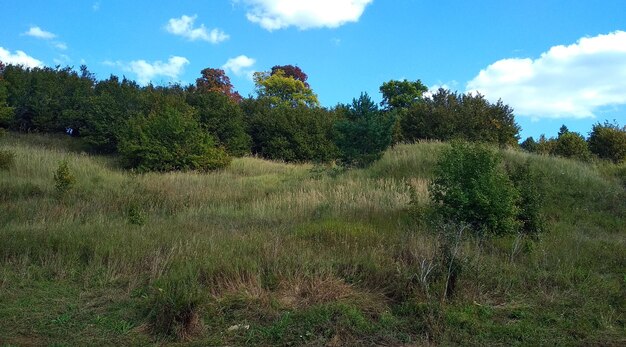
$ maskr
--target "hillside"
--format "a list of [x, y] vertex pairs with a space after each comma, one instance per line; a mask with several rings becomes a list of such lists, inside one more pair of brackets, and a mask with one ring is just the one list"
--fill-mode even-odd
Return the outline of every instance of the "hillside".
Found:
[[[249, 157], [235, 159], [227, 169], [213, 173], [152, 173], [139, 175], [119, 169], [114, 157], [94, 156], [77, 151], [69, 138], [11, 133], [0, 139], [0, 147], [15, 153], [14, 167], [0, 172], [0, 345], [141, 345], [155, 342], [207, 345], [420, 345], [424, 344], [555, 345], [623, 345], [626, 341], [626, 189], [612, 164], [586, 164], [571, 160], [504, 150], [505, 163], [531, 162], [546, 200], [544, 210], [549, 230], [534, 241], [507, 236], [478, 242], [468, 238], [461, 249], [464, 262], [454, 298], [438, 305], [439, 284], [428, 277], [428, 264], [433, 264], [438, 245], [437, 236], [417, 220], [409, 202], [428, 203], [428, 183], [443, 142], [395, 146], [369, 169], [344, 171], [334, 168], [277, 163]], [[53, 173], [65, 158], [77, 184], [63, 197], [55, 193]]]

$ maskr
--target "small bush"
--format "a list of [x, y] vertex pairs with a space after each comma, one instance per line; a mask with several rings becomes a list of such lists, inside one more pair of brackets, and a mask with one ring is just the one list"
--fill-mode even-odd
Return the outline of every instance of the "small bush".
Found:
[[14, 153], [8, 150], [0, 150], [0, 170], [7, 170], [11, 168], [14, 165], [15, 155]]
[[55, 188], [59, 195], [63, 195], [67, 193], [74, 185], [76, 181], [75, 177], [70, 170], [68, 164], [67, 159], [60, 162], [58, 167], [54, 174]]
[[203, 328], [201, 317], [201, 310], [203, 305], [204, 297], [201, 292], [197, 280], [191, 275], [178, 274], [164, 278], [158, 281], [155, 285], [153, 294], [148, 303], [148, 317], [150, 324], [151, 332], [156, 336], [171, 338], [179, 340], [185, 340], [198, 335], [202, 332]]
[[435, 208], [439, 216], [445, 222], [451, 221], [469, 225], [473, 231], [479, 234], [489, 233], [498, 235], [516, 232], [520, 224], [517, 218], [519, 211], [518, 203], [519, 195], [501, 164], [501, 157], [487, 146], [459, 142], [454, 142], [451, 147], [443, 153], [435, 169], [435, 177], [430, 186], [431, 199], [437, 204]]
[[519, 212], [518, 219], [520, 223], [520, 232], [524, 235], [535, 237], [545, 229], [545, 219], [542, 213], [542, 209], [544, 200], [544, 196], [538, 184], [541, 179], [537, 173], [531, 170], [530, 162], [528, 161], [522, 165], [512, 169], [511, 178], [520, 195], [519, 204]]

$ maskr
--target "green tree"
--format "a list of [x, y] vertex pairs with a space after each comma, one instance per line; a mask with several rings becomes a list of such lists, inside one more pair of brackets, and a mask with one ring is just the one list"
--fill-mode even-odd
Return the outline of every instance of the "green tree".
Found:
[[230, 162], [230, 158], [223, 149], [216, 147], [213, 139], [200, 125], [196, 119], [196, 115], [191, 107], [180, 109], [170, 105], [165, 105], [145, 115], [142, 114], [129, 119], [119, 139], [119, 151], [127, 166], [140, 172], [153, 171], [179, 171], [194, 170], [207, 171], [226, 167]]
[[432, 199], [436, 204], [436, 211], [443, 220], [470, 225], [473, 231], [480, 235], [491, 234], [499, 235], [517, 232], [520, 225], [518, 218], [520, 211], [518, 205], [519, 195], [501, 163], [501, 156], [485, 145], [457, 142], [452, 142], [452, 146], [443, 152], [435, 168], [435, 177], [431, 183], [429, 189]]
[[280, 104], [272, 107], [268, 99], [247, 99], [242, 104], [246, 115], [248, 126], [248, 131], [252, 139], [252, 152], [265, 158], [293, 162], [313, 161], [318, 162], [327, 162], [336, 158], [337, 149], [332, 139], [334, 121], [336, 117], [334, 112], [321, 108], [312, 108], [302, 105], [292, 106], [285, 104]]
[[269, 100], [270, 104], [274, 106], [281, 104], [288, 105], [294, 107], [301, 105], [311, 107], [315, 107], [319, 106], [317, 95], [313, 93], [312, 89], [306, 86], [305, 83], [290, 76], [287, 76], [283, 70], [276, 70], [273, 74], [266, 72], [256, 72], [254, 75], [254, 80], [258, 97]]
[[353, 99], [352, 104], [341, 107], [337, 110], [344, 116], [335, 124], [336, 136], [336, 143], [339, 150], [339, 159], [343, 165], [349, 166], [364, 167], [381, 158], [385, 150], [391, 145], [393, 128], [395, 121], [393, 114], [385, 113], [381, 112], [376, 105], [366, 93], [362, 93], [358, 99]]
[[0, 128], [9, 128], [13, 121], [13, 116], [14, 112], [13, 108], [8, 106], [8, 96], [7, 83], [3, 77], [5, 66], [0, 60]]
[[420, 80], [412, 81], [405, 80], [402, 81], [392, 80], [384, 82], [380, 88], [383, 98], [381, 105], [384, 109], [407, 108], [415, 103], [423, 100], [423, 94], [429, 90]]
[[236, 156], [241, 156], [250, 153], [251, 138], [246, 132], [244, 115], [243, 111], [239, 104], [226, 94], [219, 92], [203, 92], [195, 91], [187, 95], [187, 102], [196, 109], [200, 124], [211, 134], [215, 136], [219, 145], [224, 147], [229, 154]]
[[616, 163], [618, 163], [626, 161], [626, 127], [620, 128], [618, 124], [605, 121], [605, 124], [596, 123], [593, 127], [588, 140], [589, 147], [592, 153], [601, 158], [610, 160]]
[[586, 160], [590, 159], [590, 153], [588, 145], [583, 136], [575, 132], [571, 132], [567, 131], [562, 133], [556, 140], [551, 154], [562, 156], [568, 158], [572, 158], [580, 160]]
[[463, 94], [453, 93], [444, 89], [440, 89], [435, 93], [421, 102], [412, 104], [406, 111], [400, 122], [403, 136], [407, 141], [414, 141], [422, 139], [433, 139], [445, 141], [453, 139], [459, 139], [492, 143], [502, 146], [518, 144], [520, 127], [516, 124], [512, 109], [501, 101], [492, 104], [479, 94]]

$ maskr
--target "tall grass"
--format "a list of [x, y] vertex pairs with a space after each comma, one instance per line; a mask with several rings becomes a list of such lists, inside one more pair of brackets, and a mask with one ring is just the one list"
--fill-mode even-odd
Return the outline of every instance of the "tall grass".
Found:
[[[463, 244], [464, 270], [456, 297], [444, 307], [432, 308], [428, 293], [442, 284], [424, 274], [425, 266], [433, 264], [438, 245], [436, 236], [416, 224], [408, 210], [412, 193], [420, 204], [428, 203], [427, 184], [443, 143], [424, 143], [396, 146], [371, 168], [335, 174], [318, 173], [311, 165], [294, 165], [249, 158], [235, 159], [229, 168], [213, 173], [136, 174], [118, 169], [114, 159], [77, 152], [71, 139], [11, 134], [0, 140], [1, 148], [15, 153], [14, 165], [0, 173], [0, 315], [20, 316], [24, 287], [84, 309], [75, 319], [95, 323], [61, 327], [26, 323], [18, 318], [0, 325], [0, 343], [19, 343], [22, 335], [44, 343], [85, 343], [102, 334], [124, 345], [157, 339], [179, 338], [206, 344], [395, 344], [434, 341], [440, 343], [532, 343], [541, 340], [556, 343], [614, 343], [624, 338], [624, 279], [626, 226], [624, 188], [616, 177], [589, 164], [505, 150], [506, 162], [530, 161], [533, 169], [541, 173], [550, 231], [511, 260], [512, 238], [499, 238], [480, 247], [470, 240]], [[53, 174], [60, 160], [66, 160], [77, 184], [61, 199], [55, 194]], [[84, 297], [105, 290], [116, 294], [92, 310]], [[45, 301], [34, 306], [42, 322], [50, 322]], [[61, 283], [75, 289], [80, 295], [55, 290]]]

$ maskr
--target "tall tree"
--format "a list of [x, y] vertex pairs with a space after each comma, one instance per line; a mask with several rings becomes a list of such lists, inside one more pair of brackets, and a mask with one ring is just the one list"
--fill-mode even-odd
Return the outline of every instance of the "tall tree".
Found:
[[201, 77], [196, 80], [196, 87], [198, 91], [202, 93], [215, 92], [228, 96], [232, 101], [239, 102], [243, 99], [241, 96], [234, 88], [229, 78], [222, 69], [206, 68], [201, 71]]
[[3, 77], [3, 74], [5, 66], [1, 60], [0, 63], [0, 127], [4, 127], [6, 128], [10, 127], [13, 120], [13, 108], [8, 106], [7, 100], [8, 98], [7, 84]]
[[609, 123], [608, 121], [603, 124], [598, 123], [594, 125], [590, 134], [588, 141], [591, 152], [604, 159], [609, 159], [616, 163], [626, 161], [626, 126], [621, 128], [617, 123]]
[[256, 90], [259, 98], [267, 99], [274, 106], [281, 104], [288, 105], [295, 107], [301, 105], [311, 107], [316, 107], [320, 105], [316, 94], [301, 81], [286, 75], [283, 70], [278, 70], [273, 74], [266, 72], [256, 72], [254, 75], [254, 81], [256, 86]]
[[384, 109], [407, 108], [414, 103], [423, 100], [423, 95], [428, 89], [420, 80], [412, 81], [405, 80], [401, 81], [393, 80], [384, 83], [380, 88], [383, 98], [381, 105]]
[[351, 105], [344, 106], [339, 109], [343, 114], [343, 119], [339, 120], [335, 125], [336, 135], [336, 143], [340, 153], [339, 158], [342, 163], [347, 166], [364, 167], [381, 158], [384, 152], [392, 144], [392, 132], [395, 119], [392, 113], [384, 113], [379, 110], [377, 106], [366, 93], [362, 93], [358, 99], [354, 99]]
[[271, 72], [272, 76], [280, 71], [283, 71], [286, 77], [291, 77], [304, 83], [306, 88], [311, 88], [307, 82], [309, 76], [301, 70], [298, 66], [288, 65], [277, 65], [272, 67]]

